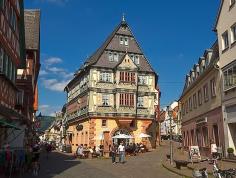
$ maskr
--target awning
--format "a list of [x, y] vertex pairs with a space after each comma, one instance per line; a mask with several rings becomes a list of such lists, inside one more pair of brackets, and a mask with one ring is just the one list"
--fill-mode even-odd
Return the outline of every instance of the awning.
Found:
[[12, 128], [16, 130], [21, 130], [21, 129], [10, 123], [9, 123], [4, 120], [0, 120], [0, 128]]

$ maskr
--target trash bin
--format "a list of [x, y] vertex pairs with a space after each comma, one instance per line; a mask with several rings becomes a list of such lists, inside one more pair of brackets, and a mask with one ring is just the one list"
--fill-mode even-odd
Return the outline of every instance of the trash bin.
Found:
[[71, 145], [66, 145], [66, 152], [68, 153], [72, 153], [72, 149]]

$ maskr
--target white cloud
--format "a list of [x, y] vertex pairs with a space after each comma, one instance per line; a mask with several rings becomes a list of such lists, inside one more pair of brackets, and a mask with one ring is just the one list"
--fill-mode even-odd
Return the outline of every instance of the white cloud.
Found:
[[53, 91], [63, 92], [66, 85], [68, 84], [70, 80], [62, 80], [60, 81], [56, 79], [47, 79], [43, 78], [42, 80], [41, 78], [42, 84], [45, 88], [50, 90]]
[[61, 106], [52, 106], [45, 104], [39, 106], [39, 110], [38, 113], [41, 112], [43, 116], [55, 116], [55, 112], [61, 111]]
[[48, 74], [49, 73], [45, 70], [40, 70], [39, 75], [39, 76], [43, 76]]
[[49, 71], [55, 73], [62, 72], [66, 72], [65, 69], [56, 67], [51, 67], [46, 69]]
[[50, 66], [50, 65], [62, 63], [63, 60], [61, 58], [55, 57], [51, 57], [47, 59], [44, 61], [44, 62], [46, 66]]
[[49, 105], [39, 105], [39, 110], [43, 110], [49, 108]]

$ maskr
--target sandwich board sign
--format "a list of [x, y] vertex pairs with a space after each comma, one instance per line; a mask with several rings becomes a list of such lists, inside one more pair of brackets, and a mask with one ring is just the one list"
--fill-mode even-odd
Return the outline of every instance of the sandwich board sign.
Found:
[[189, 149], [189, 153], [191, 162], [193, 163], [194, 162], [199, 162], [197, 161], [201, 160], [200, 149], [199, 151], [199, 146], [190, 146]]

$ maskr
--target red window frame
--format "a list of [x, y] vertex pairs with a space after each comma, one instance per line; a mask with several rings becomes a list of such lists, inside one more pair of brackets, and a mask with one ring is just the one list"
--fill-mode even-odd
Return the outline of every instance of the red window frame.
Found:
[[130, 106], [134, 106], [134, 94], [130, 94]]

